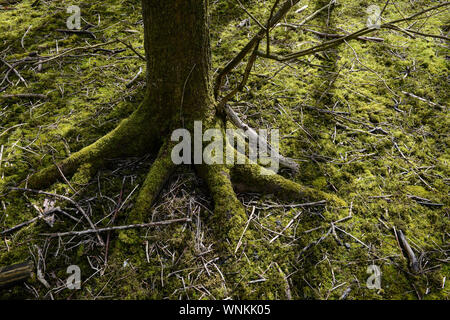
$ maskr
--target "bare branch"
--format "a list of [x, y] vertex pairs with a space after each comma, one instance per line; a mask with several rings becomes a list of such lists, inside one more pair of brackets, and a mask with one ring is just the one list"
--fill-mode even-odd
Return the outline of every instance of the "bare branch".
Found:
[[259, 40], [253, 51], [251, 56], [248, 61], [247, 64], [243, 77], [239, 85], [235, 88], [223, 98], [221, 99], [216, 108], [221, 112], [222, 111], [224, 106], [235, 94], [243, 89], [247, 81], [255, 61], [256, 61], [257, 53], [259, 45]]
[[179, 219], [167, 220], [147, 223], [139, 224], [135, 224], [119, 226], [102, 228], [94, 229], [89, 229], [81, 231], [73, 231], [58, 233], [44, 233], [44, 235], [55, 237], [69, 236], [78, 235], [82, 235], [94, 233], [106, 232], [116, 230], [125, 230], [135, 228], [141, 228], [165, 225], [182, 222], [189, 222], [192, 220], [189, 218], [181, 218]]
[[251, 19], [255, 21], [258, 25], [259, 26], [264, 30], [266, 30], [266, 27], [261, 24], [258, 19], [251, 14], [240, 1], [241, 0], [236, 0], [239, 4], [242, 9], [248, 14], [246, 15], [249, 15]]
[[[270, 28], [267, 28], [266, 31], [266, 50], [267, 54], [270, 54]], [[269, 18], [267, 22], [267, 26], [268, 25], [273, 16], [275, 10], [279, 3], [279, 0], [276, 0], [271, 10]]]
[[[277, 57], [277, 61], [287, 61], [295, 59], [303, 56], [310, 55], [315, 53], [324, 51], [337, 46], [348, 40], [357, 39], [362, 36], [366, 34], [371, 33], [379, 29], [365, 27], [355, 32], [339, 38], [325, 42], [319, 45], [297, 52], [292, 53], [284, 56], [285, 57]], [[393, 24], [397, 23], [412, 20], [415, 18], [428, 12], [442, 7], [450, 5], [450, 2], [446, 2], [421, 11], [412, 15], [408, 17], [392, 21], [381, 25], [380, 28], [390, 29], [395, 28], [400, 28]]]
[[[268, 147], [272, 150], [271, 146], [263, 139], [258, 135], [256, 131], [243, 122], [230, 106], [225, 105], [225, 111], [228, 117], [233, 124], [240, 129], [244, 130], [249, 137], [249, 138], [254, 139], [263, 145]], [[299, 166], [294, 160], [285, 157], [278, 153], [272, 156], [279, 162], [281, 166], [288, 168], [295, 172], [299, 171]]]
[[287, 13], [291, 8], [297, 4], [301, 0], [286, 0], [281, 7], [268, 22], [265, 28], [261, 28], [259, 31], [244, 47], [218, 74], [215, 80], [214, 89], [214, 94], [217, 99], [217, 97], [224, 77], [235, 68], [265, 35], [267, 29], [269, 29], [276, 25]]

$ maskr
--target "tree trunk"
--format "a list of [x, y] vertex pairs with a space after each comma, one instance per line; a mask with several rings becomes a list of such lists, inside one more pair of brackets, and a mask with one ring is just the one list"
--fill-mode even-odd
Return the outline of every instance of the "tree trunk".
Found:
[[145, 47], [147, 63], [147, 88], [148, 102], [142, 111], [151, 113], [157, 123], [165, 133], [169, 134], [168, 130], [184, 127], [191, 129], [194, 120], [201, 120], [214, 109], [210, 76], [211, 62], [208, 17], [208, 0], [173, 0], [169, 1], [151, 0], [143, 0], [142, 5], [144, 25]]

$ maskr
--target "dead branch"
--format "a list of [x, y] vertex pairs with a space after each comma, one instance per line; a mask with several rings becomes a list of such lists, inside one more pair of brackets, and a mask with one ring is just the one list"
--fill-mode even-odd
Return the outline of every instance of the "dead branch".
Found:
[[[336, 2], [335, 0], [331, 0], [328, 4], [321, 8], [316, 11], [304, 19], [298, 24], [289, 24], [288, 26], [294, 29], [296, 29], [302, 26], [314, 18], [320, 13], [326, 9], [328, 9], [330, 6], [335, 4]], [[283, 25], [285, 25], [284, 23]]]
[[18, 77], [24, 84], [27, 88], [28, 86], [28, 85], [24, 78], [21, 75], [15, 68], [14, 66], [9, 64], [9, 63], [4, 60], [0, 58], [0, 62], [1, 60], [9, 69], [10, 70], [14, 71], [14, 72]]
[[419, 263], [415, 255], [406, 239], [406, 238], [401, 230], [398, 230], [394, 229], [394, 231], [399, 241], [399, 244], [403, 250], [406, 254], [406, 256], [409, 262], [409, 265], [411, 269], [414, 273], [419, 273]]
[[258, 24], [258, 26], [264, 30], [266, 30], [266, 27], [261, 24], [258, 19], [251, 14], [240, 1], [241, 0], [236, 0], [241, 8], [245, 11], [250, 18]]
[[[266, 28], [266, 53], [269, 54], [270, 54], [270, 28]], [[268, 25], [273, 16], [275, 10], [278, 5], [280, 0], [276, 0], [273, 6], [272, 7], [269, 18], [266, 24], [267, 25]]]
[[404, 93], [405, 95], [421, 101], [426, 103], [432, 106], [437, 107], [443, 110], [446, 109], [442, 106], [437, 104], [426, 99], [413, 94], [405, 91], [402, 91], [403, 95]]
[[123, 44], [128, 48], [134, 52], [141, 60], [146, 61], [146, 58], [144, 57], [136, 50], [134, 48], [131, 44], [124, 41], [124, 40], [116, 39]]
[[17, 225], [11, 228], [4, 230], [0, 232], [0, 235], [5, 235], [21, 229], [26, 226], [27, 226], [40, 219], [50, 215], [53, 213], [62, 212], [62, 210], [58, 207], [54, 208], [53, 208], [45, 212], [41, 215], [24, 222]]
[[5, 94], [0, 96], [0, 98], [8, 99], [15, 98], [29, 98], [42, 99], [46, 99], [47, 97], [48, 96], [43, 94], [27, 93], [23, 93], [21, 94]]
[[291, 8], [297, 4], [301, 0], [286, 0], [278, 11], [274, 14], [272, 19], [266, 24], [265, 28], [261, 28], [259, 31], [246, 45], [218, 74], [215, 80], [214, 89], [214, 94], [217, 99], [217, 97], [224, 77], [235, 68], [265, 35], [267, 30], [275, 26], [286, 14]]
[[82, 50], [95, 49], [99, 47], [111, 44], [120, 41], [119, 39], [115, 39], [113, 40], [91, 46], [77, 47], [69, 49], [59, 54], [53, 56], [41, 57], [41, 58], [45, 60], [40, 60], [34, 63], [34, 65], [38, 65], [43, 64], [49, 62], [66, 55], [74, 51]]
[[[362, 36], [379, 30], [377, 28], [373, 28], [365, 27], [355, 32], [333, 40], [328, 41], [316, 46], [280, 57], [281, 56], [276, 56], [276, 61], [288, 61], [304, 56], [309, 55], [327, 50], [335, 47], [343, 43], [348, 40], [357, 39]], [[423, 10], [406, 18], [396, 20], [380, 25], [380, 29], [391, 29], [396, 27], [398, 28], [395, 24], [402, 22], [413, 20], [413, 19], [430, 11], [446, 6], [450, 5], [450, 2], [446, 2]]]
[[259, 46], [259, 40], [257, 44], [256, 44], [251, 56], [248, 62], [242, 79], [238, 86], [235, 88], [219, 101], [216, 108], [222, 113], [225, 105], [236, 93], [242, 90], [245, 86], [246, 82], [247, 82], [252, 68], [256, 60], [258, 48]]
[[44, 233], [43, 235], [54, 237], [70, 236], [77, 235], [82, 235], [94, 233], [98, 233], [111, 231], [118, 230], [125, 230], [135, 228], [142, 228], [151, 227], [176, 223], [185, 222], [189, 222], [192, 220], [189, 218], [182, 218], [178, 219], [168, 220], [163, 221], [153, 222], [140, 224], [136, 224], [119, 226], [102, 228], [94, 229], [89, 229], [81, 231], [74, 231], [58, 233]]
[[[333, 34], [321, 32], [314, 30], [305, 28], [304, 30], [306, 31], [322, 37], [331, 38], [341, 38], [346, 36], [347, 35], [339, 34]], [[368, 41], [383, 42], [384, 40], [383, 38], [373, 37], [367, 37], [362, 36], [355, 38], [359, 40]]]
[[[257, 139], [256, 141], [263, 144], [263, 147], [268, 147], [268, 149], [272, 150], [271, 146], [257, 134], [257, 132], [242, 121], [237, 114], [233, 111], [231, 107], [225, 104], [224, 108], [227, 115], [231, 122], [237, 127], [244, 130], [250, 139]], [[299, 168], [298, 164], [294, 160], [285, 157], [278, 153], [273, 156], [277, 159], [281, 166], [283, 166], [297, 172]]]
[[65, 33], [80, 34], [85, 34], [90, 36], [91, 38], [96, 39], [96, 36], [91, 31], [85, 30], [67, 29], [56, 29], [57, 32]]
[[142, 72], [142, 67], [140, 67], [138, 72], [137, 73], [126, 85], [127, 88], [130, 88], [136, 81], [139, 77]]

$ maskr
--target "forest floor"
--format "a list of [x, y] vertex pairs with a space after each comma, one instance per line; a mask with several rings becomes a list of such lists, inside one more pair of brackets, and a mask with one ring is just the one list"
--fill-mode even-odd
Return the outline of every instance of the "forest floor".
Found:
[[[240, 256], [229, 259], [219, 256], [215, 249], [212, 229], [208, 222], [213, 206], [205, 185], [186, 167], [181, 167], [166, 185], [146, 222], [189, 217], [192, 222], [141, 229], [142, 242], [134, 244], [142, 254], [138, 256], [109, 254], [128, 242], [126, 233], [114, 231], [103, 235], [109, 246], [100, 248], [94, 245], [95, 236], [50, 237], [44, 234], [90, 228], [84, 221], [74, 222], [81, 206], [99, 228], [124, 224], [155, 154], [140, 158], [114, 159], [90, 181], [70, 179], [55, 184], [45, 191], [60, 195], [55, 197], [27, 192], [11, 193], [7, 187], [17, 185], [30, 174], [88, 145], [112, 129], [136, 108], [144, 94], [145, 70], [142, 21], [139, 0], [77, 1], [81, 9], [81, 26], [88, 32], [79, 34], [61, 32], [56, 29], [66, 29], [67, 7], [76, 3], [69, 1], [0, 1], [0, 232], [33, 218], [52, 207], [58, 207], [72, 217], [56, 213], [53, 222], [41, 219], [19, 230], [0, 237], [0, 267], [31, 260], [39, 274], [23, 285], [0, 291], [0, 298], [77, 299], [178, 298], [195, 299], [240, 298], [232, 294], [235, 284], [225, 281], [222, 266], [237, 259], [254, 266], [254, 273], [241, 276], [253, 289], [245, 298], [275, 299], [449, 299], [449, 292], [449, 163], [449, 52], [446, 40], [418, 37], [412, 39], [397, 31], [380, 30], [370, 36], [383, 38], [382, 42], [352, 40], [336, 48], [289, 63], [258, 58], [246, 88], [230, 102], [234, 110], [254, 128], [280, 129], [280, 152], [298, 161], [301, 169], [296, 175], [282, 169], [281, 174], [303, 184], [338, 195], [349, 204], [344, 215], [327, 211], [319, 204], [284, 203], [274, 197], [255, 194], [239, 194], [249, 216], [248, 227], [258, 239], [241, 245], [245, 248]], [[365, 27], [367, 2], [362, 0], [339, 0], [296, 31], [285, 25], [274, 28], [271, 42], [272, 52], [283, 53], [306, 48], [325, 39], [312, 31], [342, 34]], [[215, 69], [230, 60], [259, 28], [234, 1], [211, 1], [211, 16], [213, 65]], [[436, 4], [436, 1], [397, 1], [387, 7], [383, 17], [392, 20]], [[425, 33], [446, 34], [450, 28], [450, 16], [448, 10], [417, 22]], [[286, 18], [285, 23], [295, 24], [326, 5], [328, 1], [302, 1]], [[255, 0], [243, 2], [256, 18], [265, 22], [274, 1]], [[80, 291], [66, 289], [67, 268], [70, 264], [81, 267], [82, 283]], [[381, 289], [371, 289], [367, 285], [372, 264], [381, 270]], [[417, 269], [412, 268], [407, 252], [401, 248], [400, 230], [418, 261]], [[245, 69], [245, 63], [227, 78], [225, 90], [232, 88]], [[71, 198], [73, 202], [62, 200], [61, 195]], [[373, 1], [382, 8], [385, 2]], [[294, 12], [306, 4], [306, 10]], [[264, 266], [258, 261], [271, 261]]]

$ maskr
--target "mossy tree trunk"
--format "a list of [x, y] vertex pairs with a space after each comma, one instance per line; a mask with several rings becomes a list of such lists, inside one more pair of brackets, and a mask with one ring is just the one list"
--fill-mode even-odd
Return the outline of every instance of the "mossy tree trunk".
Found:
[[194, 120], [201, 120], [214, 109], [210, 79], [211, 61], [209, 34], [207, 0], [175, 0], [171, 1], [143, 0], [142, 7], [144, 26], [145, 48], [147, 63], [147, 85], [149, 100], [149, 104], [144, 107], [144, 112], [150, 112], [158, 124], [162, 125], [163, 131], [184, 127], [191, 128]]

